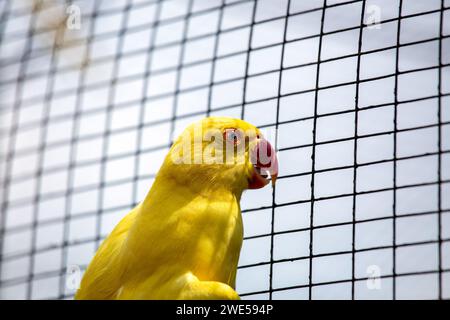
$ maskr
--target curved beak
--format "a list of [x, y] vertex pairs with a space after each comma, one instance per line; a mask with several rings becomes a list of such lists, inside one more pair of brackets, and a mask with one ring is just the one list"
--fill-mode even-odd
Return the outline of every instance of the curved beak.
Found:
[[255, 147], [251, 151], [250, 156], [250, 160], [253, 165], [253, 170], [251, 178], [249, 180], [249, 189], [257, 189], [261, 188], [265, 186], [271, 181], [273, 186], [275, 185], [278, 174], [278, 161], [275, 150], [268, 141], [263, 138], [257, 140]]

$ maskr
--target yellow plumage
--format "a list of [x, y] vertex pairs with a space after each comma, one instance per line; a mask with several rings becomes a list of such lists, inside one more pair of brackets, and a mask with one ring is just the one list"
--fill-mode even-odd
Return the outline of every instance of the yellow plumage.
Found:
[[[77, 299], [240, 299], [234, 289], [238, 260], [243, 237], [243, 228], [239, 202], [243, 190], [247, 188], [254, 169], [253, 165], [247, 160], [239, 164], [175, 164], [171, 155], [182, 142], [181, 136], [175, 142], [156, 177], [153, 185], [146, 198], [127, 215], [120, 222], [102, 244], [87, 269], [75, 297]], [[220, 118], [206, 118], [199, 123], [203, 131], [233, 128], [259, 130], [244, 121], [222, 117]], [[183, 134], [193, 135], [193, 124]], [[196, 151], [192, 148], [192, 158]]]

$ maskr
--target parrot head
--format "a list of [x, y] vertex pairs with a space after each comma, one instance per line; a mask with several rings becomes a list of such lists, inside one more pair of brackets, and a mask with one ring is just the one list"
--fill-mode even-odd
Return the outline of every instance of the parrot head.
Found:
[[265, 138], [259, 129], [249, 123], [239, 119], [224, 117], [208, 117], [190, 125], [184, 131], [174, 142], [160, 172], [164, 175], [168, 175], [179, 183], [191, 186], [215, 186], [219, 185], [241, 193], [245, 189], [260, 189], [271, 182], [274, 186], [278, 173], [278, 163], [275, 150]]

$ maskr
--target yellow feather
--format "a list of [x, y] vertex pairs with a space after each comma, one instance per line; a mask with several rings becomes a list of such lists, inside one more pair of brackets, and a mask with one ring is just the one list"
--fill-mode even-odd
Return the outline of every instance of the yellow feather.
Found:
[[[79, 289], [76, 294], [75, 299], [240, 299], [234, 289], [238, 261], [243, 237], [243, 227], [239, 202], [242, 192], [246, 188], [251, 166], [249, 162], [239, 165], [174, 164], [170, 156], [176, 146], [181, 142], [180, 137], [172, 147], [159, 172], [150, 191], [143, 202], [126, 215], [102, 244], [85, 272]], [[242, 120], [221, 117], [204, 119], [200, 124], [204, 130], [232, 127], [243, 129], [257, 129]], [[184, 133], [191, 134], [195, 127], [191, 126]]]

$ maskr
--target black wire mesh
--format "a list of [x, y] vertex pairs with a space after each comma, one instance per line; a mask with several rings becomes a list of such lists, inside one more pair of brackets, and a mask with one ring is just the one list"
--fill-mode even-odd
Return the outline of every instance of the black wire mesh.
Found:
[[[1, 149], [0, 298], [72, 298], [74, 290], [66, 285], [73, 264], [85, 269], [96, 248], [118, 219], [142, 199], [178, 130], [199, 117], [224, 114], [243, 118], [273, 132], [282, 167], [276, 190], [261, 190], [243, 200], [243, 213], [246, 231], [238, 275], [238, 290], [242, 297], [267, 299], [286, 298], [396, 299], [410, 297], [449, 298], [450, 191], [449, 42], [450, 11], [447, 1], [402, 1], [362, 0], [344, 1], [246, 0], [232, 1], [180, 0], [25, 2], [21, 6], [11, 0], [2, 2], [0, 38]], [[81, 7], [82, 30], [74, 32], [58, 25], [41, 23], [50, 19], [44, 12], [73, 4]], [[378, 277], [383, 289], [371, 290], [366, 282], [374, 277], [368, 268], [375, 265], [382, 268]], [[382, 18], [374, 24], [368, 22], [372, 15], [378, 7]]]

